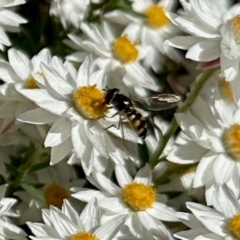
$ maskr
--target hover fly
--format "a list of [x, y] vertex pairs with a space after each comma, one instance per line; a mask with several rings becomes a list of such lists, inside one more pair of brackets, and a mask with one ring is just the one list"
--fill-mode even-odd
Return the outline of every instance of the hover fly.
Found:
[[146, 119], [142, 115], [142, 114], [135, 109], [134, 103], [138, 105], [147, 110], [154, 111], [158, 111], [168, 109], [174, 107], [182, 99], [178, 96], [173, 94], [161, 94], [151, 97], [132, 97], [130, 98], [120, 93], [120, 90], [116, 88], [107, 89], [107, 88], [103, 90], [106, 92], [105, 97], [105, 103], [109, 105], [115, 109], [119, 115], [128, 119], [132, 126], [136, 131], [139, 137], [143, 139], [146, 137], [147, 131], [147, 123]]

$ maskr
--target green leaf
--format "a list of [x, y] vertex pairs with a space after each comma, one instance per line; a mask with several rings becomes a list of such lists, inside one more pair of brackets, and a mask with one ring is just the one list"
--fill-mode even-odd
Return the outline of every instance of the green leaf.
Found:
[[10, 176], [12, 175], [15, 176], [18, 174], [18, 171], [16, 167], [15, 167], [11, 164], [5, 163], [5, 165], [6, 169]]
[[50, 160], [49, 157], [47, 160], [43, 161], [41, 161], [41, 162], [34, 165], [29, 169], [29, 173], [30, 173], [46, 168], [50, 166], [49, 164]]
[[45, 201], [43, 194], [40, 192], [42, 191], [40, 191], [31, 185], [25, 183], [21, 183], [20, 186], [34, 198], [41, 201]]

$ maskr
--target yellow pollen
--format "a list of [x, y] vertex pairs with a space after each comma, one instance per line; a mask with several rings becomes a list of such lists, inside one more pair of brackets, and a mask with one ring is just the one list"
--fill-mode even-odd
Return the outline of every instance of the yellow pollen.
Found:
[[77, 111], [84, 117], [88, 119], [96, 119], [103, 118], [107, 115], [108, 107], [105, 103], [105, 95], [103, 91], [99, 90], [96, 86], [97, 85], [93, 85], [91, 86], [84, 86], [77, 89], [73, 95], [73, 103]]
[[138, 50], [136, 47], [137, 43], [134, 43], [130, 41], [126, 35], [125, 35], [118, 38], [113, 42], [112, 49], [113, 54], [117, 59], [123, 63], [128, 63], [133, 62], [138, 58], [139, 52], [138, 54]]
[[31, 75], [26, 81], [25, 86], [25, 88], [30, 89], [38, 89], [39, 88], [35, 80]]
[[139, 211], [144, 210], [148, 208], [151, 208], [156, 199], [156, 192], [152, 185], [147, 186], [147, 185], [140, 183], [132, 182], [124, 187], [122, 190], [122, 197], [124, 202], [134, 211]]
[[45, 191], [45, 200], [48, 206], [52, 205], [56, 207], [61, 208], [62, 206], [63, 200], [69, 197], [69, 193], [68, 192], [65, 188], [61, 186], [56, 183], [53, 182], [52, 184], [48, 185]]
[[99, 238], [98, 238], [93, 234], [89, 232], [77, 232], [77, 233], [73, 235], [68, 239], [71, 240], [99, 240]]
[[240, 161], [240, 124], [235, 124], [230, 127], [230, 128], [226, 130], [223, 136], [223, 139], [225, 147], [227, 152], [234, 160], [239, 161]]
[[170, 22], [166, 15], [165, 14], [165, 9], [163, 7], [156, 5], [152, 5], [145, 11], [146, 17], [147, 15], [147, 20], [146, 20], [148, 25], [154, 28], [159, 28], [169, 24]]
[[235, 238], [240, 239], [240, 214], [238, 214], [236, 215], [229, 220], [228, 224], [228, 228], [229, 230]]
[[232, 30], [234, 34], [234, 39], [236, 43], [236, 44], [240, 44], [240, 15], [235, 16], [232, 20], [231, 18], [230, 23], [231, 21]]
[[223, 79], [219, 81], [219, 86], [220, 92], [223, 98], [228, 101], [231, 102], [235, 101], [234, 100], [233, 94], [231, 89], [230, 82], [226, 81]]

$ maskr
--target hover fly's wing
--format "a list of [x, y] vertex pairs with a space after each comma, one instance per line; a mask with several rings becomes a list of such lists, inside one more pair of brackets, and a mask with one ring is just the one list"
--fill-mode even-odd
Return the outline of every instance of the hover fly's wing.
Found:
[[176, 106], [178, 102], [182, 101], [181, 100], [181, 97], [173, 94], [161, 94], [150, 97], [147, 97], [131, 96], [131, 100], [138, 106], [142, 107], [144, 109], [152, 111], [159, 111], [168, 109]]

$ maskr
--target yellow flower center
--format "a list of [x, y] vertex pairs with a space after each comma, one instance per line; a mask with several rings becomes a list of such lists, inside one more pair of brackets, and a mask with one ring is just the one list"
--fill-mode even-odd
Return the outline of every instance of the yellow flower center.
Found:
[[108, 107], [105, 103], [105, 95], [103, 91], [99, 90], [96, 86], [97, 85], [93, 85], [91, 86], [84, 86], [77, 89], [73, 95], [73, 102], [76, 109], [82, 116], [88, 119], [96, 119], [103, 118], [107, 115]]
[[230, 22], [232, 27], [232, 30], [234, 34], [234, 39], [236, 43], [236, 44], [240, 44], [240, 15], [235, 16], [232, 20], [231, 18]]
[[234, 160], [239, 161], [240, 161], [240, 124], [235, 124], [230, 127], [230, 128], [226, 130], [223, 136], [223, 138], [225, 146], [227, 152]]
[[98, 238], [93, 234], [89, 232], [77, 232], [77, 233], [71, 236], [69, 240], [99, 240], [99, 238]]
[[152, 185], [147, 186], [147, 185], [140, 183], [132, 182], [124, 187], [122, 190], [122, 196], [123, 200], [132, 210], [137, 211], [145, 210], [146, 209], [152, 207], [152, 206], [156, 199], [156, 192]]
[[69, 193], [65, 188], [61, 186], [56, 183], [53, 182], [52, 184], [48, 185], [45, 191], [45, 200], [48, 206], [52, 205], [56, 207], [61, 208], [63, 203], [63, 200], [69, 197]]
[[136, 47], [137, 43], [134, 43], [130, 41], [126, 35], [125, 35], [118, 38], [113, 42], [112, 49], [113, 54], [117, 59], [123, 63], [128, 63], [133, 62], [138, 58], [139, 52], [138, 54], [138, 50]]
[[223, 98], [228, 101], [231, 102], [235, 101], [234, 100], [233, 94], [231, 89], [230, 82], [226, 81], [223, 79], [219, 81], [219, 86], [220, 92], [222, 96], [222, 98]]
[[156, 5], [151, 5], [145, 12], [145, 13], [147, 17], [146, 22], [147, 20], [147, 24], [153, 28], [159, 28], [169, 24], [170, 22], [168, 18], [166, 17], [165, 13], [165, 9], [163, 7]]
[[27, 78], [25, 85], [25, 88], [30, 89], [38, 89], [39, 88], [35, 80], [31, 75], [29, 78], [28, 76], [28, 80]]
[[240, 214], [238, 214], [236, 215], [229, 220], [228, 224], [228, 228], [232, 234], [235, 238], [240, 239]]

